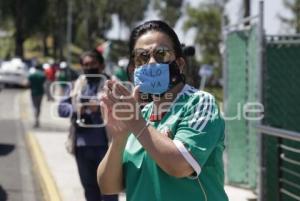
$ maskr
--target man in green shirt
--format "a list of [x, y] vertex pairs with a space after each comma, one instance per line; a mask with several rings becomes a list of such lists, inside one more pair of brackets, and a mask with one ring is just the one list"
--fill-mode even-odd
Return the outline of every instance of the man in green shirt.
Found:
[[123, 81], [128, 81], [128, 77], [126, 72], [123, 68], [118, 66], [114, 73], [114, 75], [118, 80]]
[[114, 74], [113, 78], [114, 76], [117, 80], [124, 81], [128, 81], [128, 77], [126, 69], [128, 65], [128, 61], [129, 62], [127, 58], [123, 58], [118, 61], [118, 65], [115, 70]]
[[28, 76], [31, 91], [31, 95], [34, 111], [35, 118], [35, 122], [34, 127], [36, 127], [36, 128], [40, 126], [39, 118], [42, 99], [44, 92], [44, 83], [46, 79], [44, 72], [42, 71], [42, 67], [43, 66], [39, 65], [35, 67], [30, 69], [29, 74], [29, 78]]

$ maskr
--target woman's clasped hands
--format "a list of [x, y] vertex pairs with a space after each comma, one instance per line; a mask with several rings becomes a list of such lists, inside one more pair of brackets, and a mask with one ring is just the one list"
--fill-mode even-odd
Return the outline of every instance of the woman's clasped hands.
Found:
[[138, 94], [138, 87], [135, 87], [131, 93], [125, 86], [120, 83], [116, 81], [111, 80], [107, 80], [104, 86], [103, 91], [100, 95], [100, 106], [103, 120], [107, 130], [112, 138], [116, 138], [128, 136], [128, 134], [132, 132], [132, 128], [141, 120], [143, 119], [139, 108], [139, 104], [137, 100]]

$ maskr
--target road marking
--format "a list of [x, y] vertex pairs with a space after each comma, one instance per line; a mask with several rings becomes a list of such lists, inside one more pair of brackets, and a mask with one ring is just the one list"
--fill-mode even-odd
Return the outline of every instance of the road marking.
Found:
[[39, 182], [41, 186], [45, 200], [50, 201], [62, 201], [61, 196], [48, 166], [46, 162], [40, 146], [34, 134], [28, 133], [26, 136], [26, 141], [33, 159], [34, 164], [34, 168], [38, 174]]
[[19, 108], [20, 116], [21, 120], [26, 121], [24, 120], [28, 120], [29, 114], [28, 107], [30, 107], [30, 105], [26, 104], [26, 103], [25, 99], [29, 97], [25, 97], [29, 95], [30, 94], [25, 92], [27, 91], [23, 92], [20, 96], [19, 94], [18, 100], [19, 98], [19, 102], [20, 110]]

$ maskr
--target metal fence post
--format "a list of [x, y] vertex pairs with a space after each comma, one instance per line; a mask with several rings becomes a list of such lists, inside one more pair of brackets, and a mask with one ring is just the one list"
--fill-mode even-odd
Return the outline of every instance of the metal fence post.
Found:
[[[259, 7], [258, 36], [258, 48], [259, 46], [258, 55], [258, 70], [259, 74], [258, 85], [258, 99], [260, 103], [263, 103], [263, 77], [264, 53], [264, 4], [263, 0], [259, 1]], [[258, 183], [257, 187], [258, 195], [258, 201], [263, 201], [263, 177], [265, 170], [263, 156], [263, 135], [259, 132], [257, 136], [258, 150], [258, 154], [259, 158], [258, 165], [258, 177], [257, 181]], [[261, 119], [259, 123], [260, 125], [261, 123]]]

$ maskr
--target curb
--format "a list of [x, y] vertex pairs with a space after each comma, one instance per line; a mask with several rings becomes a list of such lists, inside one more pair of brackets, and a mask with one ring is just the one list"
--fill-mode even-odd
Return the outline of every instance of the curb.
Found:
[[25, 138], [26, 138], [26, 142], [30, 151], [34, 164], [34, 169], [39, 179], [39, 181], [43, 194], [44, 199], [47, 201], [62, 201], [61, 196], [48, 166], [46, 162], [40, 146], [34, 134], [28, 133]]
[[[33, 169], [38, 179], [38, 182], [42, 190], [42, 194], [45, 201], [62, 201], [62, 199], [60, 193], [49, 168], [46, 161], [41, 148], [35, 135], [27, 131], [26, 130], [25, 137], [26, 145], [30, 153], [32, 159], [33, 165]], [[25, 102], [26, 97], [26, 93], [24, 92], [20, 97], [20, 117], [22, 121], [29, 118], [28, 117], [28, 106]]]

